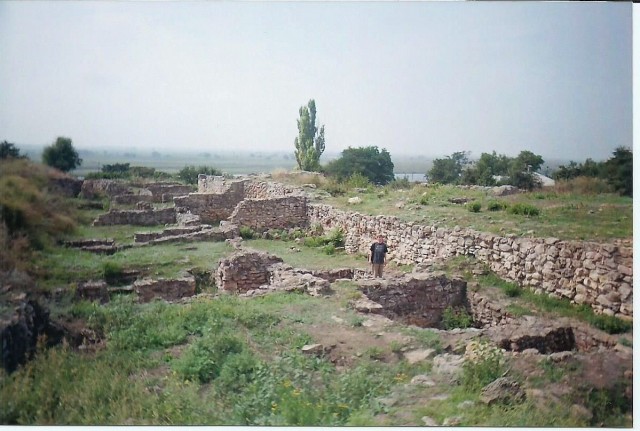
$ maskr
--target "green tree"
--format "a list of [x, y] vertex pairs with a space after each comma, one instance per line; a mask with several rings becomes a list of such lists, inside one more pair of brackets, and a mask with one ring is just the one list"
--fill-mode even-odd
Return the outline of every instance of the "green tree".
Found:
[[494, 150], [492, 154], [486, 153], [482, 153], [479, 160], [472, 166], [463, 171], [461, 179], [461, 183], [466, 184], [472, 184], [488, 186], [492, 186], [496, 185], [496, 181], [493, 176], [503, 175], [507, 175], [511, 159], [504, 155], [497, 155]]
[[633, 196], [633, 157], [632, 152], [629, 148], [623, 147], [619, 147], [615, 149], [612, 158], [608, 159], [604, 164], [604, 173], [608, 182], [613, 186], [616, 191], [625, 196]]
[[316, 107], [315, 102], [312, 98], [306, 106], [300, 107], [299, 113], [300, 117], [297, 121], [299, 135], [295, 139], [295, 156], [299, 169], [307, 171], [320, 171], [319, 159], [325, 149], [324, 125], [318, 129], [316, 126]]
[[195, 166], [186, 166], [180, 170], [177, 175], [179, 179], [180, 179], [186, 183], [192, 185], [197, 184], [199, 174], [222, 176], [223, 174], [221, 171], [215, 168], [206, 166], [201, 166], [196, 168]]
[[468, 156], [469, 152], [462, 151], [464, 152], [454, 152], [451, 156], [447, 156], [443, 159], [435, 159], [432, 168], [427, 172], [427, 176], [431, 182], [436, 182], [444, 184], [458, 184], [461, 180], [462, 171], [465, 166], [469, 164]]
[[5, 140], [0, 145], [0, 159], [6, 159], [10, 158], [19, 159], [23, 159], [27, 157], [24, 155], [20, 155], [19, 149], [15, 147], [14, 143], [10, 143]]
[[327, 164], [325, 170], [329, 175], [337, 178], [338, 180], [343, 181], [351, 177], [355, 174], [360, 174], [367, 178], [371, 183], [381, 185], [387, 184], [395, 179], [393, 171], [394, 167], [390, 154], [385, 148], [379, 151], [377, 146], [367, 146], [369, 147], [349, 148], [342, 151], [340, 158], [333, 160]]
[[516, 158], [515, 163], [523, 167], [523, 170], [530, 172], [538, 172], [544, 163], [543, 158], [539, 155], [537, 155], [527, 150], [523, 150]]
[[541, 187], [541, 182], [539, 178], [533, 174], [538, 171], [544, 162], [541, 156], [535, 154], [529, 151], [522, 151], [516, 158], [511, 161], [509, 169], [509, 176], [508, 183], [516, 187], [527, 190], [532, 190]]
[[45, 148], [42, 155], [43, 163], [47, 165], [58, 169], [64, 172], [70, 171], [80, 166], [82, 161], [74, 147], [70, 138], [62, 137], [58, 137], [55, 143]]

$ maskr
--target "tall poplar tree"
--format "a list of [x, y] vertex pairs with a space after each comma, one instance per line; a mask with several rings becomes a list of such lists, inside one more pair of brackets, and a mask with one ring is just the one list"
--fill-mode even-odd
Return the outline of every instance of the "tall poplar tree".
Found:
[[299, 170], [310, 171], [318, 171], [320, 168], [319, 159], [325, 148], [324, 125], [318, 129], [316, 126], [316, 109], [315, 102], [312, 98], [306, 106], [300, 107], [299, 113], [300, 117], [297, 121], [299, 134], [295, 139], [295, 155]]

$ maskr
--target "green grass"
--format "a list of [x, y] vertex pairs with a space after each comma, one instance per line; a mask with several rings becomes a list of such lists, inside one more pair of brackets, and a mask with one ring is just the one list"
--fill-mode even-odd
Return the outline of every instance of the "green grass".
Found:
[[482, 286], [491, 287], [496, 287], [504, 291], [507, 296], [515, 297], [519, 297], [516, 303], [510, 305], [511, 309], [518, 313], [527, 308], [541, 312], [551, 313], [561, 316], [575, 318], [588, 323], [595, 327], [611, 334], [625, 333], [632, 329], [632, 322], [621, 319], [613, 316], [601, 315], [595, 313], [592, 308], [586, 305], [577, 305], [571, 304], [569, 300], [554, 298], [546, 294], [536, 294], [531, 290], [526, 288], [522, 289], [517, 284], [503, 280], [494, 273], [490, 273], [478, 278]]
[[[355, 196], [353, 193], [321, 201], [340, 209], [354, 211], [365, 214], [395, 216], [401, 220], [417, 222], [427, 225], [436, 225], [451, 228], [457, 225], [464, 226], [480, 231], [502, 235], [513, 234], [521, 236], [556, 237], [565, 240], [578, 240], [607, 241], [612, 239], [632, 237], [632, 199], [612, 194], [583, 195], [540, 191], [518, 194], [499, 198], [499, 203], [511, 206], [516, 204], [534, 206], [539, 209], [541, 215], [537, 217], [528, 217], [518, 214], [512, 214], [507, 211], [481, 211], [477, 213], [469, 212], [465, 206], [450, 203], [448, 199], [455, 197], [464, 197], [480, 203], [484, 209], [498, 200], [488, 192], [475, 190], [465, 190], [452, 186], [426, 186], [418, 185], [409, 190], [401, 190], [385, 189], [386, 193], [379, 194], [377, 189], [367, 193], [358, 194], [364, 201], [355, 207], [347, 204], [348, 197]], [[405, 202], [404, 208], [397, 208], [397, 202]]]
[[141, 269], [153, 278], [174, 278], [185, 275], [185, 268], [207, 268], [214, 270], [217, 266], [219, 259], [232, 252], [232, 248], [224, 242], [199, 242], [195, 243], [177, 243], [161, 245], [131, 248], [120, 251], [112, 255], [100, 255], [77, 249], [61, 247], [56, 247], [49, 251], [37, 253], [35, 262], [36, 270], [41, 277], [43, 288], [52, 287], [85, 281], [89, 279], [99, 280], [103, 278], [105, 265], [111, 265], [123, 269]]
[[[346, 254], [342, 251], [329, 255], [324, 252], [319, 248], [312, 248], [301, 245], [291, 241], [275, 241], [259, 239], [245, 241], [248, 247], [274, 254], [282, 258], [284, 262], [295, 267], [310, 269], [328, 269], [349, 267], [365, 269], [368, 265], [366, 259], [355, 255]], [[291, 247], [301, 250], [292, 250]]]

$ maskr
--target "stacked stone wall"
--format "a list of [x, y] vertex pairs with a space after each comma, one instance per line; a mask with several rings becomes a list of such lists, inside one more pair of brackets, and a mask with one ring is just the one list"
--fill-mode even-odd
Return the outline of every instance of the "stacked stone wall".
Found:
[[345, 250], [350, 253], [366, 253], [378, 232], [385, 235], [390, 249], [389, 258], [404, 264], [427, 262], [459, 255], [472, 255], [485, 263], [502, 278], [532, 288], [537, 292], [568, 299], [578, 304], [587, 304], [597, 312], [629, 318], [633, 315], [633, 296], [632, 251], [631, 244], [620, 242], [609, 244], [573, 241], [562, 241], [556, 238], [520, 238], [513, 236], [504, 237], [457, 227], [452, 229], [402, 222], [395, 217], [365, 215], [335, 209], [328, 205], [308, 204], [308, 225], [320, 224], [326, 229], [341, 228], [345, 233]]
[[268, 267], [273, 264], [282, 262], [281, 258], [266, 253], [250, 251], [242, 251], [233, 254], [226, 258], [220, 260], [215, 277], [216, 284], [219, 289], [234, 293], [244, 293], [250, 290], [256, 289], [270, 282], [270, 272]]
[[223, 194], [199, 193], [191, 193], [186, 196], [182, 196], [174, 198], [175, 207], [185, 209], [194, 215], [199, 216], [202, 223], [214, 224], [227, 219], [232, 213], [237, 204], [243, 199], [243, 195], [235, 191]]
[[444, 275], [422, 274], [408, 274], [402, 279], [394, 280], [392, 285], [386, 285], [382, 282], [376, 281], [360, 281], [359, 286], [368, 299], [381, 305], [380, 313], [391, 319], [403, 321], [422, 327], [438, 327], [441, 323], [443, 311], [448, 307], [468, 307], [466, 295], [466, 281], [459, 279], [447, 279]]
[[269, 199], [286, 196], [295, 193], [294, 189], [281, 183], [258, 181], [249, 181], [244, 184], [246, 198], [259, 199]]
[[305, 197], [301, 196], [291, 196], [289, 197], [283, 197], [267, 199], [246, 199], [239, 203], [229, 218], [232, 223], [241, 226], [247, 226], [259, 232], [263, 232], [272, 229], [286, 229], [296, 227], [305, 227], [307, 224], [307, 201]]
[[174, 207], [158, 210], [112, 210], [105, 214], [99, 215], [93, 223], [94, 226], [117, 225], [126, 225], [149, 226], [168, 224], [174, 224], [176, 221], [176, 215]]
[[117, 195], [122, 195], [129, 192], [129, 187], [123, 182], [115, 180], [101, 179], [95, 180], [84, 180], [78, 197], [88, 199], [100, 198], [106, 196], [110, 198]]

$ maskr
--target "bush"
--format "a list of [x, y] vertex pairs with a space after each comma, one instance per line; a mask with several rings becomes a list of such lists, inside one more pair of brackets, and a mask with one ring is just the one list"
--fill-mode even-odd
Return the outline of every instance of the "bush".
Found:
[[538, 216], [540, 212], [538, 208], [532, 205], [522, 203], [518, 203], [513, 205], [513, 206], [509, 208], [508, 212], [512, 214], [528, 216]]
[[522, 293], [522, 289], [521, 287], [514, 283], [504, 283], [503, 288], [504, 291], [507, 296], [512, 297], [517, 297], [521, 295]]
[[338, 228], [337, 228], [333, 230], [326, 236], [325, 242], [333, 245], [336, 247], [343, 247], [345, 242], [344, 241], [344, 234], [342, 230]]
[[419, 202], [422, 205], [428, 205], [429, 203], [430, 197], [427, 193], [423, 193], [420, 197]]
[[502, 376], [505, 370], [505, 361], [501, 351], [496, 347], [484, 342], [473, 341], [467, 345], [461, 381], [462, 385], [469, 390], [476, 391]]
[[241, 341], [235, 337], [229, 334], [216, 334], [197, 340], [174, 364], [174, 370], [188, 380], [197, 380], [202, 383], [206, 383], [214, 379], [219, 376], [224, 365], [231, 355], [243, 352], [243, 345]]
[[487, 209], [490, 211], [501, 211], [507, 209], [508, 205], [507, 203], [500, 201], [490, 201], [487, 205]]
[[411, 183], [408, 179], [407, 177], [404, 177], [400, 179], [395, 179], [385, 186], [385, 188], [388, 188], [394, 190], [409, 189], [413, 188]]
[[349, 188], [367, 188], [371, 186], [371, 184], [368, 178], [359, 172], [355, 172], [350, 176], [346, 182]]
[[468, 211], [476, 213], [480, 212], [481, 206], [482, 205], [478, 202], [471, 202], [467, 207]]
[[183, 181], [187, 184], [195, 185], [198, 181], [199, 174], [212, 175], [220, 176], [224, 174], [219, 170], [215, 168], [206, 166], [201, 166], [196, 168], [195, 166], [186, 166], [179, 171], [177, 175], [179, 179]]
[[448, 306], [444, 311], [442, 317], [442, 324], [444, 329], [448, 330], [456, 328], [468, 328], [473, 326], [473, 318], [464, 307], [454, 307]]
[[113, 262], [107, 262], [103, 264], [103, 277], [106, 282], [111, 285], [115, 284], [119, 281], [122, 276], [123, 272], [123, 268], [117, 263]]
[[245, 239], [252, 239], [256, 236], [256, 232], [251, 228], [247, 226], [241, 226], [239, 229], [239, 233], [242, 238]]
[[334, 255], [336, 250], [335, 246], [333, 244], [329, 243], [330, 244], [325, 245], [322, 249], [323, 252], [328, 255]]

